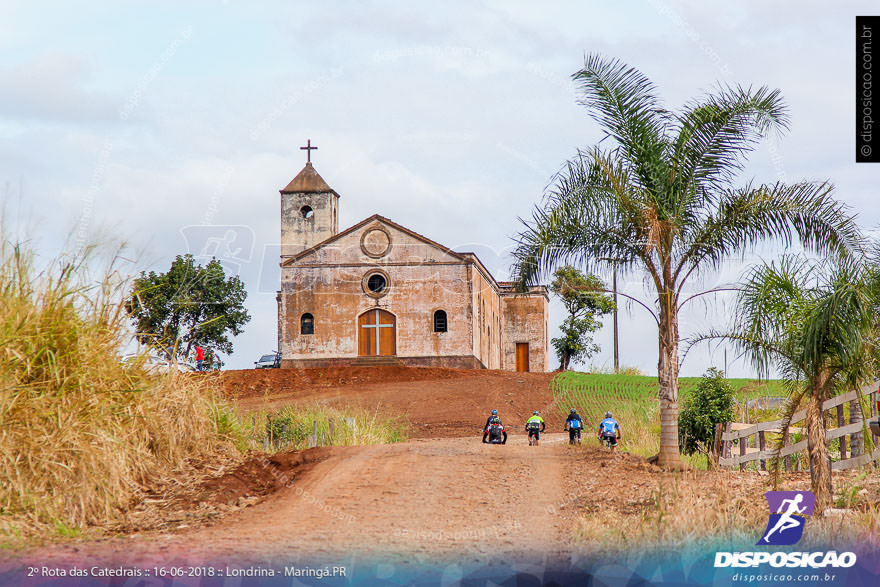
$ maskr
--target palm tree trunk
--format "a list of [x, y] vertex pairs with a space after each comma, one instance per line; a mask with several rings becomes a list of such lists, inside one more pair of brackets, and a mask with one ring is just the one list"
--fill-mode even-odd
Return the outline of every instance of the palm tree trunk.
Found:
[[[862, 432], [858, 432], [851, 435], [850, 439], [851, 445], [851, 457], [860, 456], [864, 451], [864, 440]], [[850, 414], [849, 419], [849, 424], [862, 423], [863, 421], [863, 416], [860, 402], [857, 397], [856, 399], [850, 402], [849, 407]]]
[[811, 394], [807, 408], [806, 421], [809, 460], [811, 480], [811, 490], [816, 497], [816, 503], [817, 513], [821, 513], [825, 508], [831, 505], [832, 497], [831, 471], [826, 441], [826, 432], [822, 409], [824, 398], [824, 386], [821, 380], [813, 383], [814, 387]]
[[659, 344], [658, 381], [660, 405], [660, 424], [661, 422], [659, 465], [663, 467], [678, 468], [681, 464], [679, 445], [678, 422], [679, 418], [678, 401], [678, 331], [677, 313], [672, 303], [664, 304], [661, 297], [661, 305], [659, 331]]

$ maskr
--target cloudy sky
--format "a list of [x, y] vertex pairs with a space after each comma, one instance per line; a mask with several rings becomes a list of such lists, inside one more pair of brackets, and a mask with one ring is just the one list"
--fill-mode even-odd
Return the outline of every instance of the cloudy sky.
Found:
[[[303, 166], [306, 139], [318, 146], [312, 162], [341, 197], [340, 226], [345, 228], [376, 212], [458, 250], [475, 250], [499, 280], [506, 278], [519, 217], [528, 217], [552, 175], [579, 148], [595, 144], [602, 136], [582, 107], [569, 77], [582, 65], [585, 53], [600, 52], [637, 66], [653, 80], [672, 109], [720, 83], [779, 87], [790, 106], [791, 131], [779, 140], [768, 140], [752, 157], [742, 181], [831, 179], [867, 230], [880, 224], [880, 208], [874, 203], [879, 167], [854, 163], [854, 16], [873, 13], [871, 3], [767, 2], [448, 2], [431, 4], [406, 2], [96, 2], [58, 3], [5, 0], [0, 4], [0, 187], [10, 226], [35, 240], [45, 255], [103, 232], [132, 242], [139, 268], [165, 270], [176, 253], [200, 252], [209, 236], [233, 230], [238, 244], [225, 261], [246, 281], [252, 321], [237, 339], [229, 367], [248, 367], [262, 353], [276, 348], [275, 291], [278, 287], [279, 191]], [[656, 327], [643, 309], [624, 306], [621, 313], [621, 362], [656, 374]], [[693, 304], [683, 316], [682, 335], [723, 321], [731, 310], [720, 300]], [[699, 348], [686, 357], [681, 373], [698, 376], [709, 364], [723, 365], [723, 349]], [[597, 337], [604, 350], [588, 362], [598, 368], [611, 366], [610, 317]], [[735, 279], [743, 267], [739, 261], [699, 286], [709, 287]], [[644, 298], [642, 275], [622, 276], [621, 290]], [[749, 375], [750, 368], [728, 356], [731, 375]], [[771, 246], [747, 256], [747, 262], [777, 254]], [[550, 317], [553, 332], [563, 316], [555, 303]]]

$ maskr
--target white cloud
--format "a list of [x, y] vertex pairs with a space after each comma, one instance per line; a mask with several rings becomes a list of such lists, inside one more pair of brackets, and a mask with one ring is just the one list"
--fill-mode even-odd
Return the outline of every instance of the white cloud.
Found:
[[110, 120], [116, 116], [113, 102], [109, 96], [102, 92], [87, 88], [91, 75], [91, 69], [85, 61], [60, 52], [46, 52], [33, 59], [5, 68], [0, 68], [0, 119], [34, 119], [80, 123], [99, 120]]

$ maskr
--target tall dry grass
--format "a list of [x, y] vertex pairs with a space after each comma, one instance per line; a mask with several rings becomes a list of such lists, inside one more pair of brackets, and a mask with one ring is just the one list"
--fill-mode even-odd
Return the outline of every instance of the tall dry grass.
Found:
[[[773, 489], [767, 477], [735, 471], [687, 471], [682, 473], [669, 473], [653, 481], [654, 486], [648, 497], [582, 511], [573, 528], [573, 538], [580, 549], [594, 553], [608, 553], [661, 551], [671, 546], [684, 551], [692, 549], [701, 554], [711, 550], [751, 550], [766, 530], [770, 512], [763, 493]], [[874, 500], [880, 487], [870, 476], [853, 473], [835, 481], [835, 494], [838, 498], [837, 506], [843, 508], [829, 515], [813, 515], [806, 520], [807, 529], [798, 545], [799, 549], [826, 549], [830, 546], [849, 549], [853, 545], [876, 544], [880, 534], [880, 510]], [[784, 479], [779, 489], [802, 490], [809, 487], [809, 476], [801, 473], [798, 477]], [[854, 498], [854, 491], [864, 487], [870, 492], [859, 499], [846, 501], [847, 496]]]
[[637, 511], [623, 511], [610, 507], [587, 513], [578, 520], [574, 530], [576, 541], [597, 551], [614, 551], [639, 550], [653, 545], [686, 544], [739, 544], [757, 540], [755, 536], [763, 529], [767, 519], [767, 509], [763, 502], [761, 485], [745, 486], [736, 476], [725, 472], [710, 474], [713, 482], [707, 484], [707, 472], [690, 471], [679, 474], [667, 474], [651, 493], [650, 497], [632, 505]]
[[408, 423], [402, 418], [356, 407], [331, 407], [316, 402], [304, 405], [286, 406], [276, 410], [260, 410], [240, 415], [228, 408], [217, 408], [216, 417], [222, 431], [235, 441], [241, 451], [255, 450], [278, 451], [299, 450], [308, 448], [316, 443], [322, 446], [347, 446], [384, 444], [404, 441], [408, 436]]
[[122, 302], [125, 284], [111, 262], [95, 282], [88, 275], [97, 258], [95, 249], [87, 249], [79, 256], [60, 258], [42, 269], [36, 268], [34, 255], [23, 246], [3, 240], [0, 244], [0, 533], [15, 537], [29, 533], [44, 534], [47, 527], [68, 535], [89, 525], [101, 525], [120, 516], [133, 506], [141, 487], [187, 474], [187, 464], [198, 459], [206, 459], [231, 446], [211, 418], [212, 400], [198, 379], [173, 374], [147, 375], [137, 360], [124, 366], [118, 355], [131, 339]]

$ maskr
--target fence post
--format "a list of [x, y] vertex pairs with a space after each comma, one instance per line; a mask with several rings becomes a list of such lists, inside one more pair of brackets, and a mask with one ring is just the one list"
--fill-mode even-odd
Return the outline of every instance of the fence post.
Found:
[[269, 447], [272, 443], [272, 422], [271, 417], [268, 413], [266, 416], [266, 435], [264, 441], [264, 452], [268, 452]]
[[318, 445], [317, 422], [316, 420], [313, 420], [313, 434], [309, 438], [309, 448], [316, 447]]
[[[784, 450], [789, 444], [789, 429], [787, 426], [783, 432], [783, 441], [782, 446]], [[786, 455], [783, 459], [784, 465], [784, 469], [786, 472], [791, 470], [791, 455]]]
[[[758, 432], [758, 436], [759, 450], [763, 453], [765, 449], [765, 433], [763, 430]], [[762, 457], [760, 460], [760, 469], [765, 472], [766, 469], [766, 462]]]
[[[842, 404], [836, 407], [837, 421], [838, 427], [843, 427], [845, 423], [844, 416], [844, 408]], [[845, 460], [847, 458], [846, 453], [846, 439], [844, 435], [839, 438], [839, 443], [841, 458], [841, 460]]]
[[723, 426], [720, 422], [715, 425], [714, 436], [712, 447], [713, 459], [717, 466], [719, 458], [721, 452], [721, 441], [723, 429]]
[[[730, 458], [730, 454], [731, 442], [730, 440], [722, 440], [722, 455], [726, 458]], [[725, 433], [729, 433], [731, 429], [731, 423], [727, 422], [725, 425]]]
[[[746, 450], [749, 443], [750, 436], [746, 436], [744, 437], [740, 437], [739, 442], [739, 450], [740, 456], [746, 455]], [[740, 462], [740, 470], [743, 471], [745, 470], [745, 462]]]

